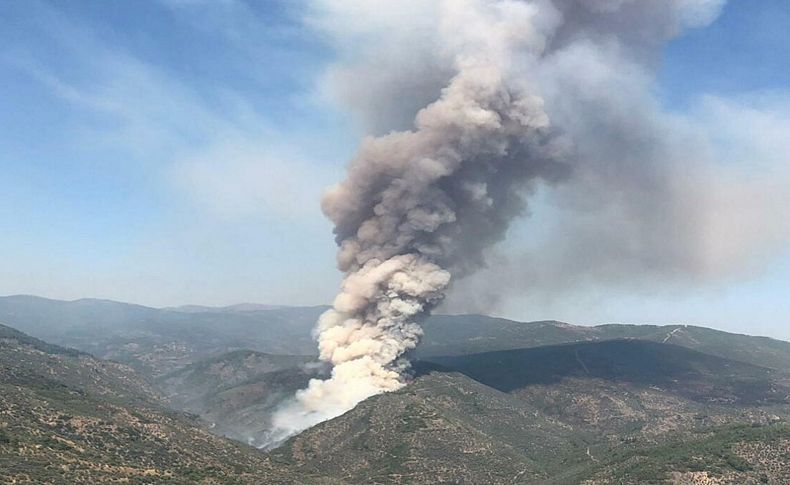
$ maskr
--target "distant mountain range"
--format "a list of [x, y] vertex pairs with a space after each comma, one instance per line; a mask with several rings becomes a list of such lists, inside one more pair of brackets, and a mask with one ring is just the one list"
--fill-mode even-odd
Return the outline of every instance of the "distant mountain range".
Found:
[[287, 306], [270, 305], [251, 303], [241, 303], [239, 304], [217, 307], [197, 305], [185, 305], [173, 307], [166, 307], [161, 309], [166, 310], [187, 313], [241, 313], [265, 310], [273, 310], [287, 308]]
[[609, 483], [790, 483], [790, 343], [690, 326], [609, 325], [586, 327], [551, 321], [525, 323], [477, 315], [433, 316], [424, 323], [425, 339], [412, 355], [412, 382], [400, 391], [373, 397], [346, 414], [304, 432], [268, 454], [251, 447], [266, 440], [271, 413], [295, 391], [327, 370], [315, 364], [311, 328], [324, 307], [263, 307], [247, 305], [218, 308], [157, 309], [102, 300], [57, 301], [28, 296], [0, 297], [0, 342], [0, 483], [29, 478], [52, 483], [129, 481], [133, 483]]
[[[159, 309], [113, 301], [89, 299], [62, 301], [29, 296], [0, 297], [0, 321], [38, 338], [61, 345], [76, 348], [100, 357], [124, 362], [153, 375], [159, 376], [204, 358], [214, 357], [233, 350], [247, 349], [272, 354], [313, 356], [317, 353], [312, 331], [319, 316], [328, 307], [275, 307], [260, 309], [247, 305], [220, 308], [192, 306], [190, 311]], [[769, 338], [734, 334], [700, 327], [681, 325], [622, 325], [578, 326], [556, 321], [522, 322], [479, 315], [433, 315], [423, 323], [425, 335], [412, 357], [460, 355], [498, 350], [515, 349], [572, 342], [595, 341], [630, 338], [675, 344], [719, 356], [770, 367], [790, 369], [790, 343]], [[209, 308], [206, 312], [192, 311], [199, 308]]]

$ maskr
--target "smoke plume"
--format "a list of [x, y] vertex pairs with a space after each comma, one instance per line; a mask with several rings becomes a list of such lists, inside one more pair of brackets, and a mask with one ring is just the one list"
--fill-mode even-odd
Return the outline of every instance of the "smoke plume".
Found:
[[[314, 380], [274, 417], [274, 441], [348, 410], [367, 397], [402, 387], [408, 364], [402, 356], [420, 342], [420, 319], [442, 302], [451, 283], [484, 267], [487, 250], [505, 237], [512, 220], [529, 213], [530, 196], [548, 187], [568, 216], [563, 227], [572, 240], [554, 240], [552, 246], [569, 248], [581, 265], [595, 265], [595, 253], [620, 255], [664, 271], [708, 271], [719, 262], [696, 259], [709, 248], [690, 235], [709, 222], [707, 209], [720, 195], [704, 190], [700, 183], [717, 184], [706, 139], [684, 120], [662, 114], [652, 92], [652, 80], [664, 44], [686, 28], [704, 25], [715, 18], [723, 2], [716, 0], [456, 0], [385, 2], [362, 0], [323, 0], [314, 2], [309, 22], [335, 40], [342, 59], [327, 73], [326, 86], [376, 137], [365, 138], [343, 181], [328, 191], [322, 202], [323, 211], [335, 226], [339, 267], [346, 275], [332, 308], [320, 318], [316, 331], [321, 359], [333, 366], [330, 379]], [[619, 224], [620, 238], [606, 237], [609, 247], [594, 238], [613, 231], [603, 223], [607, 218]]]

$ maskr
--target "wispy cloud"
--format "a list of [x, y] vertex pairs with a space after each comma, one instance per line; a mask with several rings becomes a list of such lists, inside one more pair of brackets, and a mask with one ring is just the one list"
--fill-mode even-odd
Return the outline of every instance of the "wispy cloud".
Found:
[[[39, 6], [38, 11], [43, 28], [60, 47], [60, 55], [69, 57], [69, 65], [81, 73], [75, 78], [49, 64], [46, 59], [29, 52], [4, 59], [48, 88], [51, 95], [69, 105], [75, 115], [73, 142], [83, 150], [97, 149], [116, 156], [107, 163], [144, 163], [153, 173], [158, 173], [180, 194], [192, 198], [198, 207], [220, 217], [250, 216], [303, 218], [320, 216], [318, 202], [322, 186], [331, 180], [331, 173], [325, 164], [313, 163], [300, 147], [299, 135], [281, 131], [246, 97], [226, 85], [213, 86], [210, 91], [198, 90], [181, 75], [137, 57], [133, 53], [105, 45], [97, 33], [54, 10]], [[237, 31], [237, 23], [255, 23], [254, 16], [242, 2], [227, 1], [210, 8], [227, 10], [222, 35]], [[191, 9], [191, 2], [167, 2], [179, 11]]]

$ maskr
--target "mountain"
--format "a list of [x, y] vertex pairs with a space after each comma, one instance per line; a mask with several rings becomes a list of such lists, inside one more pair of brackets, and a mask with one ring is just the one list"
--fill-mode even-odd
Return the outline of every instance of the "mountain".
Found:
[[268, 434], [269, 419], [277, 406], [307, 384], [310, 378], [320, 376], [319, 369], [307, 365], [312, 358], [301, 356], [273, 355], [247, 350], [239, 350], [197, 362], [159, 378], [156, 384], [166, 395], [171, 405], [179, 409], [199, 415], [209, 423], [213, 432], [251, 444], [263, 442]]
[[552, 346], [438, 358], [429, 363], [417, 363], [415, 381], [400, 391], [371, 398], [344, 415], [303, 432], [272, 453], [274, 459], [306, 473], [319, 471], [348, 478], [350, 482], [407, 483], [655, 483], [678, 479], [678, 483], [702, 483], [692, 481], [706, 475], [712, 480], [726, 478], [728, 483], [786, 482], [790, 437], [790, 380], [785, 373], [666, 344], [633, 339]]
[[680, 485], [715, 484], [785, 484], [790, 482], [790, 425], [774, 423], [769, 425], [734, 424], [712, 428], [686, 437], [651, 446], [617, 449], [590, 466], [586, 471], [570, 479], [566, 483], [584, 483], [590, 485], [618, 483], [634, 484], [667, 482]]
[[146, 381], [126, 366], [117, 363], [98, 360], [86, 353], [49, 344], [26, 335], [9, 327], [0, 325], [0, 361], [3, 383], [7, 385], [29, 384], [34, 383], [46, 387], [49, 383], [56, 388], [73, 389], [80, 393], [87, 393], [107, 399], [130, 402], [146, 402], [156, 398], [156, 393]]
[[[312, 377], [323, 376], [326, 369], [315, 365], [310, 330], [322, 307], [184, 312], [93, 300], [62, 302], [26, 297], [0, 298], [0, 314], [40, 333], [34, 337], [0, 325], [0, 482], [20, 478], [25, 472], [48, 482], [170, 481], [176, 483], [658, 483], [787, 483], [790, 439], [790, 343], [681, 325], [661, 326], [610, 325], [583, 327], [552, 321], [526, 323], [475, 315], [433, 316], [425, 322], [425, 339], [414, 353], [413, 380], [401, 390], [368, 399], [349, 412], [306, 431], [267, 454], [241, 443], [256, 444], [267, 436], [271, 412]], [[43, 335], [57, 344], [76, 342], [77, 351], [37, 339]], [[118, 361], [97, 359], [92, 352]], [[233, 436], [239, 444], [216, 435]]]
[[240, 313], [288, 308], [287, 306], [279, 305], [273, 305], [250, 303], [241, 303], [232, 305], [216, 307], [199, 305], [185, 305], [173, 307], [168, 307], [162, 308], [162, 310], [189, 313]]
[[520, 401], [456, 373], [432, 372], [418, 379], [402, 391], [376, 396], [363, 402], [351, 411], [336, 419], [322, 423], [292, 439], [272, 453], [274, 460], [307, 473], [321, 472], [335, 476], [341, 476], [353, 483], [527, 483], [548, 477], [550, 471], [559, 467], [569, 448], [576, 448], [569, 460], [573, 462], [580, 460], [586, 445], [583, 436], [574, 436], [571, 429], [547, 419], [536, 410]]
[[248, 349], [275, 354], [295, 354], [312, 355], [317, 351], [310, 332], [322, 308], [299, 307], [268, 310], [193, 313], [158, 309], [102, 300], [58, 301], [29, 296], [0, 297], [0, 319], [28, 334], [63, 346], [76, 348], [102, 358], [126, 363], [148, 375], [160, 376], [202, 359], [239, 349]]
[[[198, 361], [242, 349], [272, 354], [314, 356], [317, 350], [311, 334], [317, 318], [327, 307], [281, 307], [265, 309], [249, 304], [220, 308], [194, 306], [185, 311], [153, 308], [111, 301], [86, 299], [68, 302], [29, 296], [0, 297], [0, 319], [28, 334], [63, 346], [76, 348], [102, 358], [124, 362], [150, 376], [159, 377]], [[674, 344], [726, 358], [777, 369], [790, 369], [790, 343], [768, 338], [733, 334], [700, 327], [681, 325], [658, 326], [648, 325], [605, 325], [593, 327], [578, 326], [556, 321], [521, 322], [478, 315], [433, 315], [424, 322], [425, 336], [411, 357], [416, 358], [457, 355], [570, 343], [629, 338]]]
[[189, 405], [190, 399], [184, 395], [187, 391], [198, 398], [210, 394], [214, 394], [260, 378], [268, 374], [285, 369], [301, 367], [312, 359], [304, 356], [282, 355], [274, 355], [248, 350], [238, 350], [196, 362], [159, 378], [158, 383], [166, 388], [172, 389], [178, 396], [181, 405]]
[[303, 473], [299, 477], [254, 449], [214, 435], [203, 429], [195, 417], [166, 410], [148, 385], [128, 366], [99, 360], [87, 354], [47, 344], [0, 324], [0, 482], [7, 483], [205, 483], [330, 483]]
[[[415, 381], [400, 391], [371, 398], [344, 415], [302, 433], [269, 455], [214, 435], [225, 435], [245, 443], [257, 444], [267, 437], [271, 414], [283, 400], [326, 370], [311, 364], [315, 350], [310, 331], [324, 307], [158, 309], [101, 300], [59, 301], [20, 296], [0, 298], [0, 317], [34, 337], [3, 327], [3, 405], [15, 411], [3, 415], [0, 431], [5, 463], [12, 463], [14, 444], [26, 443], [24, 450], [45, 449], [41, 456], [70, 469], [83, 458], [41, 437], [69, 440], [88, 453], [90, 463], [125, 463], [121, 477], [140, 479], [140, 468], [183, 478], [208, 467], [215, 481], [241, 473], [242, 481], [330, 480], [383, 483], [643, 483], [654, 479], [693, 484], [707, 479], [735, 483], [786, 480], [788, 435], [787, 421], [790, 417], [790, 343], [684, 325], [655, 326], [615, 325], [584, 327], [553, 321], [527, 323], [476, 315], [435, 315], [426, 320], [424, 340], [410, 357], [415, 360]], [[54, 478], [56, 471], [42, 459], [24, 465]], [[74, 416], [95, 426], [82, 434], [72, 431]], [[136, 438], [152, 422], [163, 434]], [[170, 465], [159, 457], [183, 455], [184, 465]], [[85, 471], [80, 477], [98, 477]], [[22, 411], [41, 409], [37, 415]]]
[[776, 370], [742, 363], [667, 344], [633, 340], [618, 340], [542, 347], [433, 359], [484, 384], [518, 398], [546, 413], [550, 418], [591, 434], [608, 443], [627, 443], [646, 446], [696, 430], [732, 423], [742, 423], [763, 425], [786, 420], [790, 415], [790, 375]]
[[656, 387], [695, 401], [743, 404], [790, 404], [790, 376], [775, 370], [703, 353], [675, 345], [632, 339], [567, 344], [448, 357], [437, 357], [430, 360], [464, 374], [486, 385], [505, 392], [516, 392], [529, 386], [556, 384], [567, 378], [595, 379], [646, 387]]
[[605, 340], [619, 338], [631, 338], [678, 345], [713, 355], [766, 367], [782, 370], [790, 370], [790, 343], [766, 337], [760, 337], [730, 333], [692, 325], [668, 325], [664, 326], [611, 324], [594, 327], [598, 333], [598, 340]]
[[[356, 483], [480, 483], [503, 484], [528, 483], [572, 484], [583, 483], [663, 483], [678, 478], [677, 483], [760, 483], [786, 483], [790, 430], [785, 417], [751, 415], [749, 408], [734, 408], [698, 416], [688, 429], [668, 428], [623, 430], [618, 436], [598, 433], [596, 412], [606, 411], [606, 404], [581, 402], [589, 412], [586, 421], [578, 423], [557, 415], [554, 410], [490, 388], [457, 373], [442, 371], [422, 376], [403, 390], [370, 398], [342, 416], [307, 430], [271, 453], [275, 461], [304, 473], [320, 472]], [[595, 383], [574, 382], [583, 392], [576, 397], [586, 399], [585, 392], [594, 395]], [[710, 477], [710, 482], [690, 481], [703, 476]]]
[[712, 329], [687, 325], [668, 325], [664, 326], [611, 324], [590, 327], [573, 325], [557, 321], [521, 322], [478, 315], [434, 315], [424, 323], [425, 336], [415, 353], [416, 357], [459, 355], [509, 349], [516, 349], [575, 342], [598, 341], [627, 338], [674, 344], [718, 356], [777, 369], [790, 369], [790, 343], [774, 339], [729, 333]]

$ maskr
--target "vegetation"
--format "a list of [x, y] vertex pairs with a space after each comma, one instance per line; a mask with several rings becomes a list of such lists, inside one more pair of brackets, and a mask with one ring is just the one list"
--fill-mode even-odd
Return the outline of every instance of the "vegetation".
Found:
[[[787, 466], [790, 455], [790, 425], [777, 423], [769, 425], [752, 425], [736, 424], [703, 430], [685, 440], [673, 440], [656, 446], [631, 449], [627, 448], [612, 450], [608, 460], [586, 473], [588, 478], [594, 478], [612, 480], [618, 483], [662, 483], [673, 476], [692, 475], [696, 474], [718, 479], [725, 483], [755, 483], [760, 482], [786, 483], [790, 478], [790, 470]], [[576, 476], [573, 481], [580, 481], [583, 476]], [[753, 445], [757, 445], [757, 453]]]
[[230, 435], [245, 443], [265, 435], [272, 410], [317, 372], [304, 364], [312, 358], [285, 354], [315, 351], [308, 332], [321, 308], [270, 308], [162, 310], [103, 301], [58, 302], [27, 297], [0, 298], [0, 317], [55, 343], [73, 345], [78, 351], [49, 343], [0, 325], [0, 482], [59, 483], [536, 483], [567, 484], [640, 483], [790, 483], [790, 376], [790, 343], [732, 334], [696, 327], [611, 325], [585, 328], [551, 321], [524, 323], [479, 316], [435, 316], [426, 322], [424, 344], [417, 350], [412, 382], [400, 391], [373, 397], [346, 414], [309, 429], [270, 454], [216, 435]]
[[664, 388], [694, 400], [732, 402], [752, 404], [787, 403], [790, 392], [790, 379], [775, 370], [713, 356], [674, 345], [638, 340], [609, 340], [611, 341], [577, 343], [449, 357], [428, 358], [434, 362], [459, 371], [482, 383], [505, 392], [515, 391], [536, 384], [546, 385], [560, 382], [564, 379], [574, 377], [590, 378]]
[[268, 458], [257, 450], [213, 435], [201, 428], [200, 423], [186, 415], [164, 409], [144, 381], [138, 378], [130, 369], [119, 364], [99, 361], [89, 356], [49, 348], [44, 352], [35, 340], [13, 337], [0, 342], [0, 416], [3, 420], [0, 430], [0, 483], [30, 482], [35, 483], [300, 483], [317, 483], [308, 474], [298, 479], [287, 471], [273, 465]]

